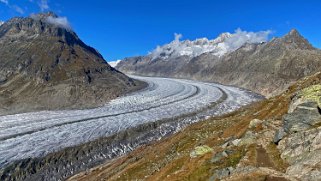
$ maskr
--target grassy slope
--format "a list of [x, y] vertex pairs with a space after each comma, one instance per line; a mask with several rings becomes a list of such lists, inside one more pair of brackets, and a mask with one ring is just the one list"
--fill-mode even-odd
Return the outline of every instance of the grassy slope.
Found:
[[[172, 136], [155, 143], [142, 147], [125, 156], [70, 178], [70, 180], [139, 180], [206, 180], [212, 176], [215, 170], [232, 166], [236, 166], [245, 155], [247, 157], [245, 165], [250, 165], [256, 167], [267, 167], [281, 173], [286, 170], [287, 164], [279, 157], [279, 153], [275, 144], [269, 142], [267, 147], [263, 148], [256, 143], [246, 146], [236, 146], [229, 148], [233, 153], [216, 163], [210, 162], [214, 155], [224, 149], [220, 146], [228, 140], [242, 137], [249, 129], [249, 125], [252, 119], [268, 120], [273, 124], [278, 124], [287, 111], [292, 95], [299, 90], [308, 86], [321, 83], [321, 72], [299, 81], [282, 94], [278, 96], [256, 103], [229, 114], [219, 117], [212, 118], [192, 125]], [[201, 145], [207, 145], [214, 149], [210, 152], [192, 159], [190, 155], [194, 148]], [[255, 178], [256, 180], [275, 179], [261, 173], [257, 172], [237, 179], [250, 180]], [[250, 131], [256, 133], [263, 129], [261, 124]]]

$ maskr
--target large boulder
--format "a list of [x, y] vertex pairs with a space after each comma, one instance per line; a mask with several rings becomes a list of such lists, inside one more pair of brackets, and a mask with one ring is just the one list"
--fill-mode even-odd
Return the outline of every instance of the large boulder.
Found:
[[319, 180], [321, 177], [321, 164], [320, 166], [321, 160], [321, 128], [313, 129], [292, 134], [285, 138], [280, 141], [278, 147], [281, 153], [281, 158], [287, 161], [290, 165], [287, 170], [286, 173], [301, 179], [302, 180]]
[[321, 85], [314, 85], [297, 92], [292, 98], [288, 112], [284, 117], [284, 124], [282, 129], [288, 134], [284, 138], [284, 133], [278, 132], [276, 134], [279, 149], [281, 154], [281, 158], [291, 165], [286, 169], [286, 174], [293, 176], [302, 180], [320, 180], [321, 174], [321, 134], [321, 116], [320, 111]]
[[314, 85], [300, 91], [293, 97], [290, 105], [289, 108], [288, 114], [287, 114], [283, 117], [284, 121], [284, 128], [285, 132], [290, 133], [294, 133], [312, 128], [321, 123], [320, 98], [321, 98], [321, 85]]

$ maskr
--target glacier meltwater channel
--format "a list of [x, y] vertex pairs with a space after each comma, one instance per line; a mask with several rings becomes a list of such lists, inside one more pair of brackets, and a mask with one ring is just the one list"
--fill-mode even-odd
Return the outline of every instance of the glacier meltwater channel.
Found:
[[62, 149], [68, 147], [91, 141], [95, 139], [112, 135], [124, 130], [146, 123], [175, 117], [198, 111], [208, 107], [219, 100], [224, 96], [226, 97], [222, 102], [220, 107], [216, 107], [215, 110], [207, 112], [208, 116], [215, 114], [220, 114], [233, 110], [258, 99], [252, 93], [236, 88], [212, 83], [208, 83], [186, 80], [165, 78], [143, 77], [139, 77], [135, 76], [134, 78], [147, 82], [149, 86], [143, 90], [118, 98], [99, 108], [82, 110], [48, 111], [35, 112], [3, 116], [0, 117], [0, 168], [14, 161], [32, 157], [39, 157]]

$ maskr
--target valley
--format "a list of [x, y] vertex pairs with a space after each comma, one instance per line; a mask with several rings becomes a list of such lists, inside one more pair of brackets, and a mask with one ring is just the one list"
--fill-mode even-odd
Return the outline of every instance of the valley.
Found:
[[99, 180], [140, 181], [219, 181], [295, 181], [299, 180], [316, 181], [321, 180], [321, 64], [320, 23], [316, 21], [320, 14], [321, 2], [266, 1], [262, 2], [180, 1], [80, 1], [76, 3], [69, 1], [30, 0], [26, 1], [0, 0], [0, 181], [95, 181]]
[[[46, 157], [48, 154], [62, 150], [66, 148], [82, 144], [101, 138], [107, 138], [118, 134], [123, 131], [142, 125], [154, 122], [161, 121], [166, 124], [159, 124], [157, 133], [153, 133], [152, 130], [147, 129], [130, 136], [126, 139], [120, 140], [114, 139], [117, 146], [112, 149], [107, 149], [97, 155], [90, 155], [99, 159], [92, 159], [92, 164], [110, 159], [124, 154], [138, 146], [144, 143], [145, 144], [154, 140], [158, 140], [179, 130], [187, 125], [213, 115], [220, 115], [237, 109], [240, 107], [263, 98], [253, 93], [237, 88], [212, 83], [208, 83], [179, 79], [160, 78], [150, 77], [142, 77], [134, 76], [133, 78], [147, 82], [149, 86], [142, 90], [119, 98], [114, 100], [102, 107], [93, 109], [79, 110], [53, 111], [46, 111], [26, 113], [13, 115], [1, 116], [0, 128], [0, 166], [5, 167], [15, 162], [29, 158]], [[151, 134], [142, 139], [140, 137], [145, 134]], [[138, 139], [127, 144], [126, 141]], [[56, 179], [62, 177], [55, 175]], [[74, 165], [81, 164], [76, 162]], [[51, 174], [47, 174], [46, 178]]]

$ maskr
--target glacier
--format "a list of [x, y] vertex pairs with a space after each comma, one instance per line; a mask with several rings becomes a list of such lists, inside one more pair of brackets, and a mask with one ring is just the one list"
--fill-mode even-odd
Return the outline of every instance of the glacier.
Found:
[[[236, 109], [259, 99], [257, 95], [245, 90], [213, 83], [200, 82], [189, 80], [165, 78], [146, 77], [132, 76], [133, 78], [148, 82], [148, 87], [143, 90], [129, 94], [111, 101], [102, 107], [92, 109], [80, 110], [46, 111], [25, 113], [12, 115], [0, 116], [0, 168], [17, 160], [28, 158], [42, 157], [49, 153], [58, 151], [68, 147], [77, 145], [95, 140], [102, 137], [107, 137], [118, 133], [121, 131], [143, 124], [176, 117], [195, 112], [202, 112], [192, 119], [183, 119], [188, 123], [175, 124], [175, 129], [179, 130], [187, 124], [195, 122], [213, 115], [219, 115]], [[211, 109], [206, 109], [220, 100], [224, 96], [226, 97], [223, 102]], [[168, 129], [174, 129], [165, 124], [162, 131], [165, 136]]]

